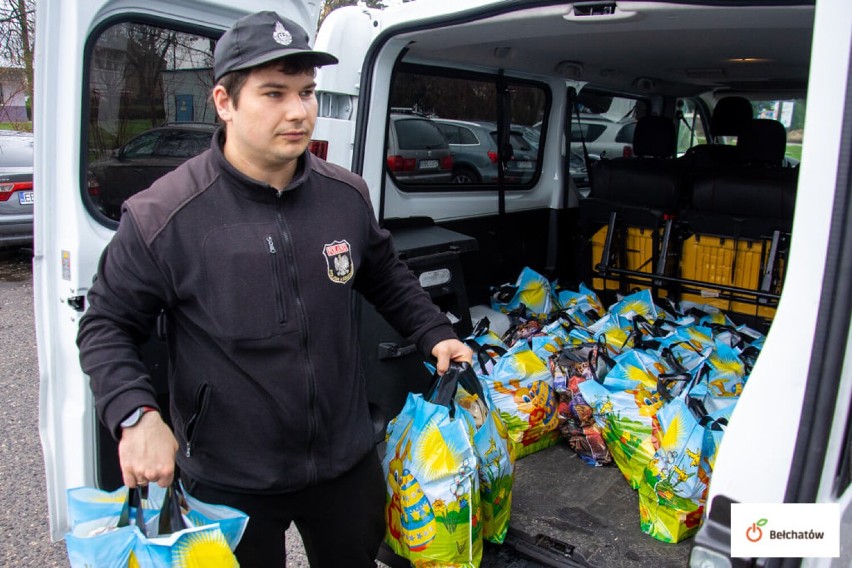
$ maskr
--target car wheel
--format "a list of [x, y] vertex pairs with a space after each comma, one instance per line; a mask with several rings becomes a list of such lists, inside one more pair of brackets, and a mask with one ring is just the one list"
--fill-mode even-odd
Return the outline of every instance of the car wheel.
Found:
[[475, 183], [480, 181], [480, 176], [474, 170], [467, 168], [458, 168], [453, 171], [452, 183], [459, 184], [466, 184]]

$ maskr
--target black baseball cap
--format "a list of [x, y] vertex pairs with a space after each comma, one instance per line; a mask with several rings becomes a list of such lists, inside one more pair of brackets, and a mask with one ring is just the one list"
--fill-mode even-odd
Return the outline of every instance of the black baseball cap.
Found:
[[338, 63], [338, 58], [328, 53], [312, 50], [307, 32], [295, 22], [272, 11], [262, 11], [239, 18], [219, 39], [214, 50], [214, 80], [217, 81], [230, 72], [251, 68], [274, 60], [296, 55], [309, 57], [317, 67]]

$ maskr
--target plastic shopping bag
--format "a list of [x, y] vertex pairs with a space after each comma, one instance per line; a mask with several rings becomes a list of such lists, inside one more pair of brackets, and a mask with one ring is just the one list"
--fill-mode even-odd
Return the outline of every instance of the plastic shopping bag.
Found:
[[388, 425], [386, 454], [382, 464], [387, 481], [385, 542], [397, 554], [415, 564], [474, 567], [479, 565], [482, 553], [482, 533], [479, 482], [474, 437], [477, 428], [471, 415], [454, 402], [457, 386], [452, 374], [446, 373], [426, 396], [410, 393], [402, 410]]
[[587, 380], [602, 382], [613, 363], [605, 353], [605, 347], [598, 343], [589, 343], [576, 346], [570, 346], [549, 359], [549, 366], [554, 379], [554, 388], [558, 397], [558, 428], [570, 446], [585, 463], [596, 466], [607, 465], [612, 462], [612, 456], [605, 443], [601, 427], [595, 421], [592, 408], [579, 392], [579, 385]]
[[666, 376], [674, 372], [661, 358], [652, 352], [630, 350], [615, 358], [616, 365], [607, 375], [602, 384], [595, 381], [585, 381], [578, 385], [580, 393], [592, 408], [596, 423], [600, 426], [607, 446], [617, 466], [633, 488], [637, 489], [645, 468], [656, 452], [653, 443], [653, 419], [663, 403], [658, 391], [658, 383], [661, 375]]
[[517, 459], [553, 445], [558, 442], [560, 435], [558, 431], [557, 400], [552, 385], [552, 377], [546, 364], [523, 342], [518, 342], [497, 360], [490, 374], [480, 376], [508, 430], [514, 459]]
[[[699, 528], [706, 500], [708, 485], [718, 447], [732, 407], [724, 408], [715, 413], [708, 414], [699, 400], [690, 396], [692, 388], [685, 388], [680, 395], [665, 403], [657, 414], [657, 427], [654, 433], [657, 449], [655, 455], [646, 468], [639, 487], [639, 494], [641, 529], [652, 537], [665, 542], [677, 543], [693, 535]], [[706, 373], [701, 369], [696, 383], [706, 381]]]
[[475, 424], [474, 447], [477, 458], [477, 470], [480, 483], [481, 504], [483, 523], [483, 538], [498, 544], [502, 544], [507, 533], [511, 511], [514, 463], [509, 444], [508, 432], [488, 392], [480, 382], [472, 368], [466, 364], [452, 364], [446, 373], [459, 373], [461, 377], [455, 399], [457, 403], [471, 414]]
[[83, 566], [133, 566], [157, 568], [199, 566], [215, 568], [239, 566], [233, 553], [244, 531], [249, 518], [242, 512], [227, 506], [207, 504], [184, 494], [179, 484], [175, 483], [164, 491], [155, 486], [150, 490], [158, 495], [143, 501], [137, 491], [130, 491], [125, 488], [110, 493], [91, 488], [69, 489], [68, 498], [72, 529], [66, 536], [66, 544], [72, 567]]
[[524, 267], [515, 284], [505, 284], [492, 290], [491, 308], [507, 314], [523, 306], [534, 318], [544, 321], [558, 306], [551, 284], [545, 277], [528, 267]]

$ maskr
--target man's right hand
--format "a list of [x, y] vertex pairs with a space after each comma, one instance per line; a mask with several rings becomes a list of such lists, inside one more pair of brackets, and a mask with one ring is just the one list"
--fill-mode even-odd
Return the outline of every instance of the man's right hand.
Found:
[[136, 425], [123, 429], [119, 447], [119, 458], [124, 483], [129, 489], [155, 482], [162, 487], [168, 487], [173, 480], [175, 467], [175, 455], [178, 449], [178, 443], [171, 430], [162, 419], [158, 411], [150, 411], [145, 413]]

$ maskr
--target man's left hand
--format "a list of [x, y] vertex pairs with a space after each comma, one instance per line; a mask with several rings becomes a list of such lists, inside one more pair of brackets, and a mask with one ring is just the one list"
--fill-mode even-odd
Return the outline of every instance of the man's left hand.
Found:
[[437, 360], [436, 370], [439, 375], [443, 375], [448, 369], [451, 362], [466, 362], [472, 365], [472, 350], [462, 342], [456, 339], [448, 339], [439, 342], [433, 348], [431, 352], [432, 356]]

